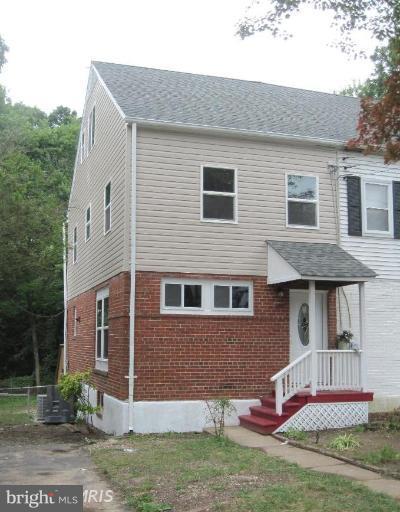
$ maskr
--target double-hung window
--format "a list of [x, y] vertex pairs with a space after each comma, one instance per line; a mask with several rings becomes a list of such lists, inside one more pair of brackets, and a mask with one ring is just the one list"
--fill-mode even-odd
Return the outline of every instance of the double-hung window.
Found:
[[236, 169], [207, 166], [203, 166], [201, 170], [201, 220], [220, 222], [229, 222], [233, 223], [237, 222], [237, 188]]
[[392, 234], [392, 190], [391, 183], [375, 182], [364, 181], [364, 199], [363, 203], [364, 207], [364, 220], [363, 225], [365, 226], [364, 231], [367, 233], [387, 235]]
[[75, 226], [73, 232], [73, 245], [72, 249], [73, 257], [73, 261], [74, 265], [77, 261], [78, 253], [78, 233], [77, 226]]
[[240, 281], [204, 280], [168, 279], [162, 280], [161, 287], [161, 313], [168, 314], [223, 315], [253, 315], [253, 287], [251, 282]]
[[107, 234], [111, 229], [111, 182], [109, 182], [106, 186], [104, 190], [104, 234]]
[[287, 180], [286, 188], [287, 192], [287, 225], [293, 227], [318, 228], [318, 197], [319, 193], [318, 188], [318, 179], [314, 176], [306, 175], [288, 174], [286, 178]]
[[96, 368], [103, 370], [108, 370], [108, 351], [109, 329], [109, 289], [104, 289], [97, 292], [96, 319]]
[[89, 152], [90, 152], [95, 142], [95, 108], [94, 106], [89, 116], [88, 135], [88, 148]]
[[90, 239], [91, 235], [91, 205], [89, 205], [86, 210], [85, 215], [85, 242], [86, 242]]
[[81, 163], [84, 161], [85, 155], [85, 133], [82, 127], [80, 146], [80, 161]]

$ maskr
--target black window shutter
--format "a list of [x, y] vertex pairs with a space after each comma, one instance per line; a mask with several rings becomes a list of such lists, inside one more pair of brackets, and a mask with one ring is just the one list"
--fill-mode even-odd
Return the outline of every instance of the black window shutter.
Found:
[[[354, 176], [347, 176], [347, 193], [348, 215], [348, 234], [351, 236], [362, 236], [362, 209], [361, 200], [361, 178]], [[400, 200], [400, 194], [399, 197]]]
[[393, 193], [393, 214], [394, 234], [394, 239], [400, 239], [400, 182], [394, 181], [392, 185]]

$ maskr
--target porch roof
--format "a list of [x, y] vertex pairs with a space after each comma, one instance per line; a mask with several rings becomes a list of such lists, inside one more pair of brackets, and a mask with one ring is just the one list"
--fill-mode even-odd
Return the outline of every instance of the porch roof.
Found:
[[303, 280], [350, 282], [358, 282], [367, 281], [376, 277], [376, 273], [351, 255], [336, 244], [280, 241], [268, 241], [268, 284], [276, 284], [290, 281]]

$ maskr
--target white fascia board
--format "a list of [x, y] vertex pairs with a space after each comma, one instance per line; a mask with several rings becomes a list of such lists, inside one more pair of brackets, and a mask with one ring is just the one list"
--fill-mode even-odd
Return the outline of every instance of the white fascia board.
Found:
[[265, 132], [252, 130], [245, 130], [233, 128], [225, 128], [207, 125], [197, 125], [186, 123], [181, 123], [148, 119], [140, 118], [131, 118], [127, 117], [126, 121], [142, 127], [165, 129], [182, 130], [197, 133], [216, 134], [230, 136], [238, 136], [250, 138], [270, 139], [279, 142], [304, 143], [336, 148], [344, 148], [347, 142], [320, 138], [299, 136], [282, 133]]
[[267, 280], [268, 284], [277, 284], [285, 282], [293, 281], [303, 279], [299, 272], [290, 265], [285, 259], [280, 256], [278, 252], [269, 245], [268, 246], [267, 269]]

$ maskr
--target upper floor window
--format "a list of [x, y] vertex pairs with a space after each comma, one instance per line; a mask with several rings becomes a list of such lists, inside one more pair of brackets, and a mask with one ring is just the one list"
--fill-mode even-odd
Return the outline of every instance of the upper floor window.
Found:
[[108, 233], [111, 229], [111, 182], [109, 182], [106, 186], [104, 192], [104, 234]]
[[95, 141], [95, 120], [96, 122], [95, 113], [95, 108], [94, 106], [89, 116], [88, 135], [88, 150], [90, 151], [94, 145]]
[[251, 315], [253, 307], [253, 288], [251, 282], [235, 281], [172, 279], [164, 279], [161, 284], [161, 312], [175, 314], [230, 315]]
[[85, 133], [83, 129], [82, 130], [81, 134], [80, 149], [80, 162], [82, 163], [85, 157]]
[[104, 362], [108, 360], [109, 332], [109, 289], [104, 289], [97, 292], [96, 303], [97, 301], [96, 310], [96, 359], [100, 361], [100, 365], [96, 361], [96, 368], [106, 370], [106, 366], [101, 364], [102, 360]]
[[86, 210], [85, 215], [85, 242], [86, 242], [90, 239], [91, 235], [91, 205], [89, 205]]
[[73, 232], [73, 246], [72, 250], [73, 254], [73, 263], [75, 263], [77, 262], [78, 250], [78, 237], [77, 226], [75, 226]]
[[221, 222], [237, 222], [237, 196], [236, 169], [223, 168], [207, 166], [203, 166], [201, 178], [202, 183], [201, 214], [201, 220]]
[[392, 190], [391, 183], [370, 182], [364, 181], [364, 199], [363, 203], [364, 207], [364, 224], [366, 233], [385, 234], [390, 234], [392, 231], [392, 221], [391, 217], [392, 207]]
[[287, 225], [295, 227], [318, 228], [318, 180], [316, 176], [287, 174]]

